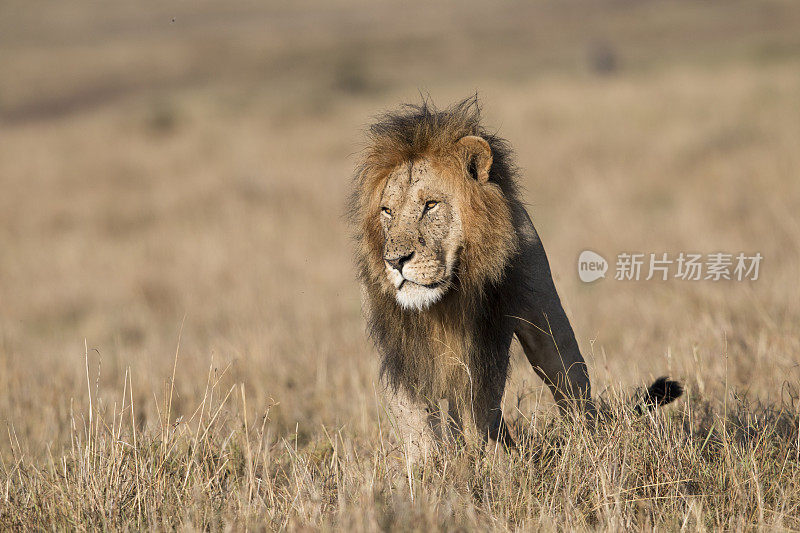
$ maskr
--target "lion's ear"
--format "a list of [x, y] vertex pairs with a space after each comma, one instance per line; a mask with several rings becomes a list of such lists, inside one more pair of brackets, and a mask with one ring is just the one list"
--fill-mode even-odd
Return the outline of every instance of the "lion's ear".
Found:
[[470, 173], [481, 183], [486, 183], [489, 178], [489, 173], [493, 160], [491, 149], [488, 142], [480, 136], [469, 135], [461, 138], [457, 144], [464, 150], [467, 160], [467, 167]]

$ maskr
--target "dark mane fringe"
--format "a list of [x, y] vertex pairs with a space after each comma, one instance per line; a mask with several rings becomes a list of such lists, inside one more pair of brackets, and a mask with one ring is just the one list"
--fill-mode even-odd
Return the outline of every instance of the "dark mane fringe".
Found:
[[425, 96], [420, 104], [403, 104], [398, 111], [385, 113], [378, 116], [367, 132], [368, 146], [359, 173], [366, 169], [392, 168], [404, 161], [415, 160], [425, 155], [447, 155], [451, 153], [456, 142], [463, 137], [469, 135], [482, 136], [489, 144], [494, 158], [489, 179], [500, 184], [505, 194], [507, 186], [513, 188], [515, 200], [517, 191], [515, 181], [517, 169], [513, 161], [512, 151], [507, 141], [493, 133], [488, 132], [481, 124], [481, 107], [477, 95], [473, 95], [443, 110], [438, 110], [431, 100]]

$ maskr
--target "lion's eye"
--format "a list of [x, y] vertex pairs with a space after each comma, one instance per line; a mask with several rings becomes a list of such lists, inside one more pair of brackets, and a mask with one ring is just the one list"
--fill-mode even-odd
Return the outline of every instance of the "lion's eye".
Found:
[[436, 207], [439, 203], [438, 201], [427, 201], [425, 205], [425, 211], [429, 211]]
[[383, 215], [388, 217], [391, 218], [392, 216], [392, 211], [390, 208], [386, 207], [382, 207], [381, 210]]

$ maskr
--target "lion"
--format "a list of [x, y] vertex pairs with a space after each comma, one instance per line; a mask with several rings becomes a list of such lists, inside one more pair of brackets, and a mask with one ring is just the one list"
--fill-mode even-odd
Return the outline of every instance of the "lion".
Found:
[[[594, 411], [588, 370], [554, 284], [544, 247], [520, 198], [516, 169], [508, 142], [482, 128], [477, 95], [441, 111], [427, 101], [382, 116], [368, 128], [368, 143], [355, 174], [350, 203], [350, 217], [355, 229], [356, 260], [368, 330], [379, 353], [381, 377], [404, 442], [413, 457], [425, 456], [439, 438], [472, 427], [486, 444], [488, 438], [512, 448], [516, 445], [502, 417], [501, 404], [508, 373], [512, 338], [516, 336], [536, 374], [546, 383], [561, 410], [577, 409], [591, 415]], [[651, 387], [644, 400], [647, 406], [666, 404], [681, 395], [681, 384], [662, 378]]]

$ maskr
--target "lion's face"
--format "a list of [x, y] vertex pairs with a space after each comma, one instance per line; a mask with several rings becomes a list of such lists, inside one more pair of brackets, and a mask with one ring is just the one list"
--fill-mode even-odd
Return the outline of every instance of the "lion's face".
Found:
[[452, 291], [467, 298], [480, 297], [484, 287], [500, 280], [511, 255], [516, 249], [517, 241], [508, 203], [499, 184], [489, 180], [493, 157], [489, 143], [480, 136], [466, 135], [455, 140], [438, 140], [435, 147], [410, 156], [402, 151], [391, 151], [397, 140], [391, 139], [373, 147], [358, 180], [357, 196], [359, 209], [361, 255], [364, 280], [368, 289], [375, 289], [393, 298], [402, 309], [422, 311], [436, 304]]
[[388, 177], [381, 199], [380, 219], [384, 238], [383, 256], [386, 276], [394, 289], [397, 302], [404, 308], [423, 310], [438, 302], [451, 287], [463, 239], [459, 192], [453, 184], [452, 176], [444, 176], [454, 170], [433, 161], [424, 159], [400, 165]]

